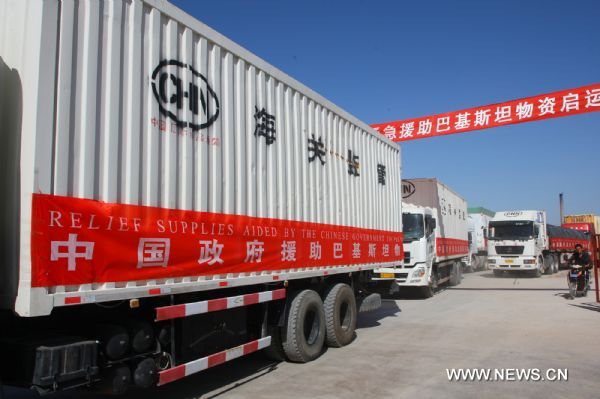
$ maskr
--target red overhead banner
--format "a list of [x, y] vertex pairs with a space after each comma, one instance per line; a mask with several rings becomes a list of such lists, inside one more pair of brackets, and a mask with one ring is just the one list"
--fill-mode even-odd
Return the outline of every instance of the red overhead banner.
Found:
[[31, 249], [32, 265], [32, 286], [36, 287], [159, 279], [178, 277], [258, 272], [266, 270], [284, 270], [313, 267], [398, 262], [403, 260], [402, 233], [344, 226], [244, 216], [109, 203], [85, 199], [38, 194], [33, 194]]
[[519, 123], [527, 122], [591, 112], [600, 111], [600, 83], [592, 85], [495, 104], [430, 116], [370, 125], [376, 130], [394, 141], [398, 142], [465, 132]]

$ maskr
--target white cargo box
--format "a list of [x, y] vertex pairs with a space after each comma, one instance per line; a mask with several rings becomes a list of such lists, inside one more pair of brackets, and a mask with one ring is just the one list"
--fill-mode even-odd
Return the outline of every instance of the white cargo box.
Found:
[[419, 206], [437, 209], [436, 244], [436, 256], [438, 261], [468, 256], [468, 235], [467, 202], [447, 186], [434, 178], [403, 179], [403, 186], [404, 202]]
[[[164, 0], [0, 0], [1, 114], [4, 126], [0, 156], [8, 166], [0, 178], [2, 193], [2, 232], [0, 278], [3, 306], [26, 316], [49, 314], [53, 307], [219, 288], [369, 269], [398, 263], [401, 254], [401, 172], [399, 147], [329, 101]], [[305, 226], [313, 226], [289, 246], [292, 236], [284, 236], [285, 226]], [[463, 232], [450, 218], [441, 225], [453, 238]], [[237, 242], [245, 249], [264, 242], [265, 248], [238, 257]], [[185, 240], [179, 251], [171, 240]]]

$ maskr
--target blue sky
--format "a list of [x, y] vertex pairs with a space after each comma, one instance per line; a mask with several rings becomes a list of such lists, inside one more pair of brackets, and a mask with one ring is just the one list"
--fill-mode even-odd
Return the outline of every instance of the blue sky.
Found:
[[[308, 86], [369, 124], [434, 114], [576, 87], [600, 82], [600, 0], [561, 1], [460, 1], [323, 1], [206, 1], [174, 0], [174, 4]], [[600, 213], [600, 112], [589, 114], [510, 126], [469, 133], [409, 142], [402, 145], [404, 177], [437, 177], [465, 197], [471, 206], [480, 205], [494, 210], [515, 209], [546, 209], [551, 223], [558, 223], [558, 192], [565, 192], [566, 213]]]

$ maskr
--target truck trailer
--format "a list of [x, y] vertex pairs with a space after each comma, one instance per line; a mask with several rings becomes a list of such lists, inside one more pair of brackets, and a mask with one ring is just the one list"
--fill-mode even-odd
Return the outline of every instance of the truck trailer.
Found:
[[402, 221], [404, 232], [404, 258], [402, 264], [391, 267], [380, 268], [375, 271], [374, 281], [379, 281], [381, 285], [393, 280], [401, 290], [417, 288], [424, 297], [431, 297], [440, 284], [447, 283], [452, 286], [460, 284], [462, 276], [462, 270], [469, 253], [468, 242], [467, 211], [467, 202], [447, 186], [435, 178], [403, 179], [403, 206]]
[[381, 298], [366, 291], [373, 269], [399, 263], [403, 258], [400, 147], [334, 104], [169, 3], [161, 0], [0, 0], [0, 119], [3, 123], [2, 143], [0, 277], [0, 379], [4, 384], [29, 387], [43, 394], [84, 386], [121, 394], [131, 385], [146, 387], [163, 385], [264, 348], [272, 358], [304, 363], [321, 355], [324, 345], [339, 347], [352, 342], [358, 311], [377, 307]]
[[467, 270], [472, 271], [487, 269], [487, 254], [488, 228], [489, 222], [496, 213], [483, 207], [468, 207], [468, 229], [469, 255], [466, 262]]
[[567, 261], [574, 251], [575, 245], [581, 244], [586, 250], [590, 251], [590, 239], [588, 234], [572, 229], [548, 224], [546, 220], [546, 212], [535, 210], [497, 212], [489, 224], [488, 259], [489, 268], [493, 270], [495, 275], [499, 276], [506, 272], [525, 271], [539, 277], [544, 273], [549, 274], [556, 273], [561, 265]]

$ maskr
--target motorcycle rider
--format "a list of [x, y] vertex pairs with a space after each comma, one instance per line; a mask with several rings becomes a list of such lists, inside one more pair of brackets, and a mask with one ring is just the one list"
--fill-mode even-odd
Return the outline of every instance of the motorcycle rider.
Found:
[[572, 265], [580, 265], [585, 276], [585, 284], [587, 285], [589, 282], [589, 269], [591, 269], [591, 259], [589, 253], [585, 252], [581, 244], [575, 244], [575, 251], [568, 262]]
[[591, 268], [591, 261], [589, 253], [583, 251], [583, 248], [581, 244], [575, 244], [575, 251], [570, 259], [570, 264], [577, 264], [582, 266], [585, 270]]

